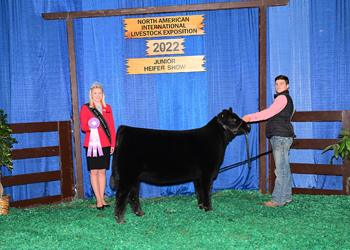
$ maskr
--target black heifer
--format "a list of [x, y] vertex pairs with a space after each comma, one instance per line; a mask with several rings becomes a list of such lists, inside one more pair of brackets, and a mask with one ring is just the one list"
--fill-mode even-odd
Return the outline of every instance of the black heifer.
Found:
[[203, 127], [197, 129], [180, 131], [157, 130], [137, 128], [125, 126], [120, 126], [117, 132], [117, 144], [113, 159], [112, 175], [110, 179], [110, 184], [113, 189], [117, 188], [115, 208], [115, 217], [118, 223], [125, 223], [124, 216], [127, 202], [129, 202], [134, 213], [139, 216], [145, 215], [141, 208], [139, 198], [139, 193], [140, 179], [150, 183], [165, 184], [179, 183], [192, 180], [197, 194], [199, 208], [208, 211], [212, 211], [211, 196], [213, 178], [216, 178], [219, 169], [222, 163], [227, 145], [237, 135], [250, 132], [250, 125], [246, 123], [230, 110], [224, 110]]

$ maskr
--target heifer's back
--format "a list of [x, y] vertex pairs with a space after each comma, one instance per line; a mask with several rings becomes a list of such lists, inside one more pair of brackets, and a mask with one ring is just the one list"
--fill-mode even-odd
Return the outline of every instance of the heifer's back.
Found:
[[113, 171], [133, 179], [138, 178], [150, 182], [163, 184], [181, 182], [197, 178], [204, 172], [215, 172], [221, 165], [227, 144], [224, 138], [223, 129], [214, 119], [203, 127], [199, 129], [180, 131], [156, 130], [130, 127], [126, 126], [120, 126], [117, 133], [117, 146], [115, 152], [115, 160], [113, 164]]

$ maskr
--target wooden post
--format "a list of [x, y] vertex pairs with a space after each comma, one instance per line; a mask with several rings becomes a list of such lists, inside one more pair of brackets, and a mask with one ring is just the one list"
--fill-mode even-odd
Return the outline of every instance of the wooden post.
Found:
[[[346, 156], [343, 160], [342, 170], [344, 174], [343, 175], [343, 187], [344, 195], [350, 195], [350, 163]], [[350, 110], [346, 110], [342, 111], [342, 128], [346, 129], [350, 129]]]
[[72, 142], [71, 137], [72, 135], [71, 130], [71, 126], [70, 121], [59, 121], [58, 124], [59, 150], [60, 149], [59, 155], [60, 159], [61, 187], [61, 194], [62, 200], [67, 200], [67, 199], [71, 200], [75, 196], [74, 183], [73, 156], [72, 151]]
[[75, 159], [76, 179], [77, 197], [79, 199], [84, 199], [84, 192], [83, 181], [82, 166], [81, 149], [80, 130], [79, 107], [78, 98], [77, 83], [76, 68], [75, 51], [74, 38], [73, 19], [69, 18], [66, 19], [67, 31], [68, 50], [69, 56], [70, 77], [71, 83], [71, 95], [72, 101], [73, 123], [73, 133], [74, 139]]
[[[266, 46], [267, 42], [266, 33], [267, 29], [266, 28], [266, 7], [264, 6], [259, 8], [259, 69], [259, 111], [266, 109]], [[266, 194], [266, 181], [267, 165], [266, 160], [267, 162], [267, 156], [262, 156], [259, 160], [259, 190], [261, 194]], [[259, 154], [265, 153], [267, 151], [266, 134], [266, 122], [259, 122]]]

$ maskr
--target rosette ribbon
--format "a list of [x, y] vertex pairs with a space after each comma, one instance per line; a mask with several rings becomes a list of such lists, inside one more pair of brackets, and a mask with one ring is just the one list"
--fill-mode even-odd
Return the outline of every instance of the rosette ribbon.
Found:
[[99, 154], [99, 156], [103, 156], [103, 153], [97, 128], [99, 127], [100, 123], [100, 121], [96, 118], [91, 118], [88, 122], [88, 124], [91, 130], [90, 132], [89, 147], [88, 145], [87, 157], [91, 157], [91, 153], [93, 153], [93, 157], [97, 157], [97, 150]]

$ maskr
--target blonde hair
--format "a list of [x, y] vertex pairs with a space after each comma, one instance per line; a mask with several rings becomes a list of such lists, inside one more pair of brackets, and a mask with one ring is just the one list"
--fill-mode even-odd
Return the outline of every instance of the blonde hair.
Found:
[[100, 88], [102, 91], [102, 106], [105, 107], [107, 106], [105, 102], [105, 96], [104, 91], [102, 86], [99, 82], [95, 82], [91, 85], [89, 93], [89, 105], [92, 109], [93, 105], [92, 93], [93, 89], [98, 88]]

